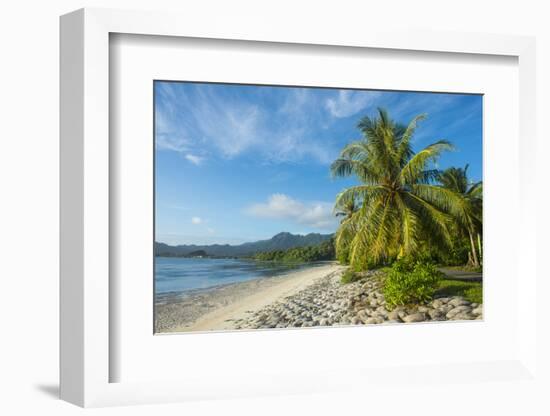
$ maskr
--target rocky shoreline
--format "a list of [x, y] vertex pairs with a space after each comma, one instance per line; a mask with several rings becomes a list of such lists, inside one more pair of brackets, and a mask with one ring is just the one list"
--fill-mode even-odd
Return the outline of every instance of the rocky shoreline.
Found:
[[338, 271], [317, 280], [306, 288], [284, 299], [268, 305], [244, 318], [230, 320], [236, 329], [289, 328], [299, 328], [303, 327], [401, 323], [409, 323], [431, 321], [445, 321], [478, 320], [483, 319], [483, 309], [481, 304], [472, 303], [459, 296], [436, 298], [427, 304], [418, 306], [398, 307], [390, 311], [386, 307], [384, 297], [381, 291], [381, 272], [375, 271], [365, 272], [361, 280], [347, 284], [340, 283], [342, 272]]

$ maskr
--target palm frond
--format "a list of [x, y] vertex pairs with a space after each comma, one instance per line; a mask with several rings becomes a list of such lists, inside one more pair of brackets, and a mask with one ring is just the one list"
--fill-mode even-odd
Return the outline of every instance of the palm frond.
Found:
[[449, 142], [445, 140], [441, 140], [426, 147], [422, 150], [414, 155], [404, 166], [401, 171], [399, 179], [402, 184], [409, 184], [407, 185], [415, 184], [418, 180], [418, 176], [425, 171], [428, 163], [436, 160], [442, 152], [454, 149], [454, 146]]

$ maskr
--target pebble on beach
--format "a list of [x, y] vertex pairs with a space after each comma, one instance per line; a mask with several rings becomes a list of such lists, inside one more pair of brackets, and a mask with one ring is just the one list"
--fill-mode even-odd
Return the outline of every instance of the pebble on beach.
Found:
[[461, 320], [478, 320], [483, 318], [482, 305], [470, 302], [459, 296], [436, 298], [427, 304], [408, 307], [398, 307], [392, 310], [386, 309], [384, 297], [382, 293], [380, 280], [377, 271], [365, 272], [361, 280], [347, 284], [340, 283], [341, 272], [335, 272], [321, 279], [301, 291], [278, 302], [269, 305], [245, 318], [237, 321], [235, 326], [244, 329], [279, 328], [298, 328], [318, 326], [366, 325], [400, 323], [413, 323], [430, 321]]

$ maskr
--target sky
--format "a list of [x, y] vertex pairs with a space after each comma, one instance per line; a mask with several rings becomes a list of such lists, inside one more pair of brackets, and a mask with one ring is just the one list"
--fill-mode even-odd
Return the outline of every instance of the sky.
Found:
[[333, 213], [333, 201], [340, 191], [356, 183], [353, 179], [332, 179], [329, 167], [347, 143], [362, 138], [357, 125], [362, 116], [375, 116], [377, 107], [385, 108], [393, 120], [406, 124], [418, 114], [426, 113], [428, 118], [420, 123], [412, 142], [414, 152], [441, 139], [451, 141], [457, 150], [442, 155], [436, 167], [442, 169], [452, 166], [463, 167], [469, 163], [469, 176], [474, 181], [482, 180], [482, 96], [454, 94], [261, 86], [155, 81], [155, 240], [169, 244], [237, 244], [269, 238], [282, 231], [298, 234], [335, 232], [338, 222]]

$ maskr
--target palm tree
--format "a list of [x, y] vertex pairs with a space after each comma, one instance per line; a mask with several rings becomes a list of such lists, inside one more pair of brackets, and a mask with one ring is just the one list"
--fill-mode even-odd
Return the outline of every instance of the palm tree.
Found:
[[335, 206], [334, 211], [336, 217], [344, 217], [341, 222], [341, 223], [351, 218], [354, 213], [358, 210], [357, 202], [353, 198], [345, 201], [343, 200], [340, 201], [340, 206]]
[[442, 152], [453, 149], [449, 141], [441, 140], [426, 147], [417, 153], [412, 151], [411, 140], [419, 122], [424, 119], [425, 115], [416, 116], [406, 127], [391, 120], [384, 109], [378, 109], [378, 117], [363, 117], [357, 125], [364, 137], [345, 146], [339, 157], [331, 166], [332, 177], [345, 177], [354, 176], [360, 184], [346, 189], [337, 196], [335, 206], [341, 207], [351, 200], [356, 201], [361, 207], [342, 222], [336, 234], [336, 251], [348, 248], [348, 261], [357, 268], [384, 263], [401, 256], [414, 253], [420, 241], [428, 239], [439, 246], [449, 246], [451, 242], [450, 226], [453, 217], [463, 215], [464, 200], [453, 191], [435, 184], [439, 172], [433, 168], [429, 169], [431, 163], [436, 162]]
[[[465, 212], [458, 221], [459, 229], [462, 234], [467, 234], [470, 244], [471, 251], [469, 256], [473, 266], [479, 267], [481, 260], [481, 237], [480, 237], [482, 226], [482, 181], [476, 182], [469, 182], [467, 173], [469, 166], [468, 164], [463, 168], [459, 168], [451, 167], [440, 173], [438, 179], [443, 187], [456, 193], [462, 197], [464, 201]], [[479, 256], [475, 246], [474, 235], [476, 235], [478, 244]]]

